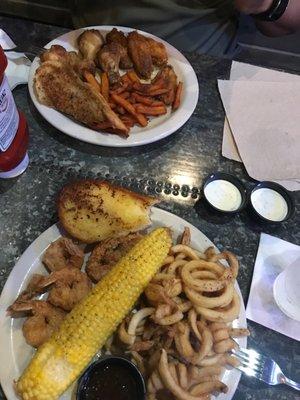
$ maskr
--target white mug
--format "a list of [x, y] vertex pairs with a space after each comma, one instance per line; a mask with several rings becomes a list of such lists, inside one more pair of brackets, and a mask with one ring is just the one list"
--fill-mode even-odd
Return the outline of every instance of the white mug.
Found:
[[289, 317], [295, 320], [300, 321], [300, 261], [299, 259], [287, 267], [279, 274], [274, 283], [273, 290], [274, 297], [277, 304], [280, 309]]

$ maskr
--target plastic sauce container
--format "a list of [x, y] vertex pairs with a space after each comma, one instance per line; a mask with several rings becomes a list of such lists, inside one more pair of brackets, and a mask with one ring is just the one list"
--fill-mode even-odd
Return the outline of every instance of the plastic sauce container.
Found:
[[27, 123], [24, 115], [17, 110], [7, 79], [5, 75], [5, 70], [7, 66], [7, 59], [1, 46], [0, 47], [0, 178], [12, 178], [17, 176], [24, 172], [28, 165], [29, 161], [27, 152], [29, 135]]

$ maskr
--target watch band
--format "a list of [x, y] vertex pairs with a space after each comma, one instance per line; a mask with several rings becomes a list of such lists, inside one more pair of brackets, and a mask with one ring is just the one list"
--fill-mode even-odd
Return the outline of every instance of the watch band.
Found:
[[289, 0], [274, 0], [270, 8], [266, 11], [262, 13], [256, 14], [252, 14], [252, 18], [253, 17], [260, 20], [267, 21], [271, 22], [276, 21], [284, 14], [288, 6], [289, 2]]

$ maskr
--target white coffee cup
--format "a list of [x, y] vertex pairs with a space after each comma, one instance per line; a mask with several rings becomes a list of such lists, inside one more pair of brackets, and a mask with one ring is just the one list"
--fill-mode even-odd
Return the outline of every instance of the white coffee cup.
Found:
[[287, 267], [279, 274], [274, 283], [273, 290], [273, 294], [276, 302], [279, 308], [289, 317], [295, 320], [300, 321], [300, 260], [296, 260], [296, 261]]

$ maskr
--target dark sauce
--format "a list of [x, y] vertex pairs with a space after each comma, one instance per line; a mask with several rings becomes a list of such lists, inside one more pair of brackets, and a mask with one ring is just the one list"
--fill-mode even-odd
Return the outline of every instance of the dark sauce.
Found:
[[141, 398], [140, 390], [134, 374], [130, 368], [126, 367], [126, 365], [114, 364], [102, 362], [90, 371], [84, 382], [82, 382], [79, 399], [82, 400], [140, 400]]

